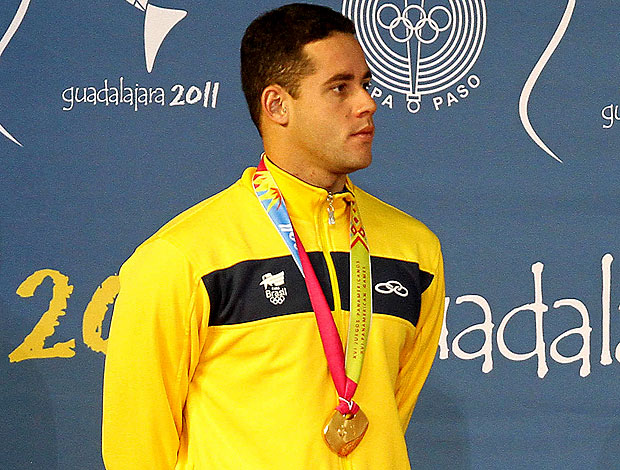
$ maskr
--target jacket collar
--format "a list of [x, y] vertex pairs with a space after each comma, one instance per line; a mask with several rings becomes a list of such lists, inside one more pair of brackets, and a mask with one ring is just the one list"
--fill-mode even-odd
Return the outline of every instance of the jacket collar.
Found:
[[[317, 223], [327, 216], [328, 198], [328, 192], [326, 189], [309, 184], [296, 177], [277, 166], [266, 157], [265, 164], [272, 175], [282, 194], [291, 219], [305, 219], [314, 218]], [[333, 205], [336, 218], [344, 216], [346, 212], [348, 203], [354, 199], [354, 186], [347, 176], [345, 183], [345, 188], [343, 192], [333, 194]]]

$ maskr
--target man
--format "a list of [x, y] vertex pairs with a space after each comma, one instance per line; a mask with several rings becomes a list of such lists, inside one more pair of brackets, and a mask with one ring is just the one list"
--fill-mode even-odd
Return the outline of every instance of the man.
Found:
[[234, 185], [173, 219], [137, 249], [121, 270], [121, 286], [110, 330], [104, 389], [103, 456], [108, 470], [154, 469], [287, 469], [409, 469], [404, 434], [418, 395], [433, 361], [442, 323], [444, 291], [441, 255], [438, 240], [423, 224], [356, 188], [346, 175], [370, 164], [376, 106], [367, 91], [371, 75], [349, 19], [325, 7], [293, 4], [265, 13], [248, 27], [241, 45], [242, 82], [252, 117], [263, 139], [265, 152], [257, 169], [250, 167]]

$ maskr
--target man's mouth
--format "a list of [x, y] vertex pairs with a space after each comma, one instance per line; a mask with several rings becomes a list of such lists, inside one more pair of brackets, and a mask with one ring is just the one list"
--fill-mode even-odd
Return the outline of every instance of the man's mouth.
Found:
[[355, 137], [366, 140], [371, 140], [374, 136], [375, 129], [374, 125], [368, 125], [350, 135], [354, 136]]

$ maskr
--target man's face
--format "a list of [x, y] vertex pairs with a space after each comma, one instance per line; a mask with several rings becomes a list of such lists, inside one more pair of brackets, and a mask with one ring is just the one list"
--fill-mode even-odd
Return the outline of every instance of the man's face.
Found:
[[290, 156], [316, 176], [343, 175], [368, 166], [372, 160], [371, 148], [374, 135], [373, 115], [376, 110], [376, 104], [367, 91], [370, 80], [370, 72], [359, 44], [352, 34], [336, 33], [325, 39], [313, 42], [304, 46], [304, 51], [310, 59], [313, 66], [314, 72], [301, 78], [297, 98], [289, 100], [289, 119], [288, 126], [290, 150]]

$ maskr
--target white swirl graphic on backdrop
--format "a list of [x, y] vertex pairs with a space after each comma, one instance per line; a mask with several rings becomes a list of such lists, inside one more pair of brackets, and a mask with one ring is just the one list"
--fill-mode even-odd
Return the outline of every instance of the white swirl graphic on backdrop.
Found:
[[576, 0], [568, 0], [567, 6], [558, 26], [555, 32], [546, 48], [530, 74], [523, 88], [519, 101], [519, 113], [521, 121], [527, 133], [538, 146], [548, 154], [559, 162], [563, 163], [561, 159], [552, 151], [548, 147], [537, 134], [531, 125], [528, 114], [528, 106], [529, 100], [532, 90], [542, 71], [562, 39], [567, 29], [571, 19], [576, 2]]
[[149, 0], [125, 0], [139, 10], [145, 13], [144, 26], [144, 41], [146, 68], [149, 73], [152, 72], [155, 60], [158, 52], [165, 38], [172, 28], [187, 15], [187, 11], [161, 7], [151, 4]]
[[[19, 27], [26, 13], [29, 6], [30, 0], [22, 0], [14, 17], [5, 33], [0, 40], [0, 57], [4, 51]], [[6, 137], [19, 146], [24, 146], [14, 137], [0, 124], [0, 132]]]

